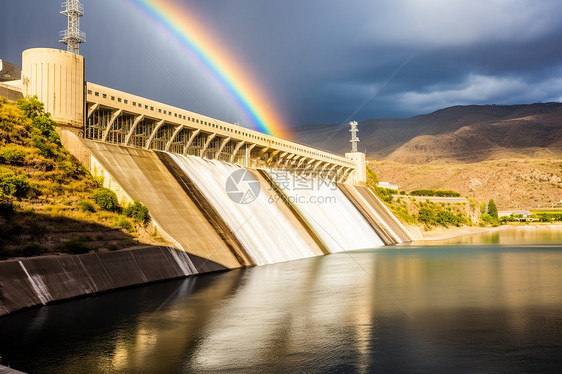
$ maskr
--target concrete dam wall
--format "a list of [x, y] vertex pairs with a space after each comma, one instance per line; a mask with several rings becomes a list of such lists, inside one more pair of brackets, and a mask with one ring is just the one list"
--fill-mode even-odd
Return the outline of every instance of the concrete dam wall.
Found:
[[89, 294], [169, 279], [179, 278], [194, 274], [191, 270], [191, 258], [184, 251], [169, 247], [150, 246], [120, 251], [69, 256], [54, 256], [30, 258], [18, 261], [0, 261], [0, 316], [29, 307]]
[[62, 137], [64, 145], [95, 175], [103, 178], [103, 184], [116, 192], [121, 202], [138, 200], [148, 207], [151, 217], [161, 233], [175, 243], [175, 247], [148, 247], [104, 253], [91, 253], [86, 255], [41, 257], [0, 263], [0, 315], [35, 305], [118, 288], [203, 273], [293, 260], [343, 251], [379, 247], [413, 240], [408, 232], [376, 196], [366, 187], [336, 184], [322, 179], [299, 176], [287, 171], [249, 169], [219, 161], [122, 146], [83, 139], [65, 131]]

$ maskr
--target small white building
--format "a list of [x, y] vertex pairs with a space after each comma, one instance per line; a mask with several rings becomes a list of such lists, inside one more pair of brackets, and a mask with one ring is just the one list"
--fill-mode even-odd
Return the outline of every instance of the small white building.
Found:
[[390, 182], [386, 182], [382, 181], [384, 182], [380, 182], [376, 185], [379, 187], [389, 189], [398, 190], [398, 185], [394, 183]]
[[514, 215], [512, 216], [520, 215], [523, 217], [521, 218], [526, 218], [531, 215], [533, 213], [527, 210], [506, 210], [504, 211], [498, 211], [498, 216], [500, 217], [504, 217], [504, 216], [508, 217]]

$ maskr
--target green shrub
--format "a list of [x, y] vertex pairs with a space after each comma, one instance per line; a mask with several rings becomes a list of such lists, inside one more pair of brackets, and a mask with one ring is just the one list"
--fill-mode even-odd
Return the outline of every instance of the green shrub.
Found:
[[419, 190], [415, 190], [410, 192], [410, 195], [415, 196], [426, 196], [447, 197], [459, 197], [462, 195], [459, 193], [454, 191], [448, 190], [439, 190], [425, 189], [421, 189]]
[[119, 228], [127, 230], [129, 232], [133, 232], [134, 230], [133, 226], [129, 220], [127, 218], [123, 217], [119, 217], [116, 222], [116, 226]]
[[31, 119], [33, 128], [37, 130], [51, 142], [61, 146], [59, 134], [55, 131], [56, 122], [50, 118], [50, 114], [44, 110], [44, 104], [40, 102], [37, 96], [29, 97], [28, 98], [20, 99], [17, 103], [20, 109], [24, 112], [25, 116]]
[[512, 215], [508, 216], [504, 216], [500, 218], [500, 222], [504, 223], [507, 222], [518, 222], [517, 217], [513, 216], [515, 215]]
[[24, 175], [16, 175], [12, 170], [5, 168], [0, 168], [0, 198], [7, 197], [11, 197], [22, 198], [26, 196], [30, 190], [28, 178]]
[[52, 158], [55, 154], [55, 152], [51, 146], [45, 142], [45, 138], [40, 135], [36, 134], [34, 134], [31, 138], [33, 146], [34, 146], [39, 149], [39, 150], [41, 154], [42, 155], [47, 158]]
[[433, 214], [433, 210], [427, 207], [422, 207], [419, 209], [418, 216], [418, 221], [419, 221], [427, 225], [433, 225], [437, 224], [436, 218], [434, 212]]
[[79, 208], [80, 208], [82, 212], [95, 212], [95, 208], [93, 204], [90, 201], [86, 200], [79, 200], [77, 204]]
[[462, 222], [464, 224], [463, 219], [459, 217], [448, 211], [441, 211], [437, 213], [436, 220], [438, 224], [448, 228], [449, 225], [460, 226]]
[[398, 191], [393, 189], [382, 188], [377, 186], [373, 187], [372, 188], [377, 196], [382, 200], [388, 203], [392, 203], [393, 197], [393, 195], [398, 194]]
[[101, 208], [105, 210], [112, 211], [118, 211], [120, 209], [117, 197], [115, 193], [109, 189], [103, 187], [98, 189], [95, 193], [93, 197], [97, 205]]
[[61, 145], [60, 138], [58, 134], [55, 129], [56, 125], [56, 122], [49, 118], [47, 114], [43, 114], [45, 115], [38, 116], [34, 118], [32, 123], [34, 128], [38, 130], [42, 135], [48, 139], [48, 141], [53, 143], [59, 146]]
[[538, 213], [531, 214], [531, 218], [534, 218], [539, 220], [539, 222], [541, 222], [562, 221], [562, 213], [546, 212], [542, 212]]
[[135, 222], [143, 224], [147, 224], [150, 219], [148, 208], [139, 201], [136, 200], [132, 203], [128, 204], [128, 206], [124, 209], [123, 213], [128, 217], [132, 218]]
[[499, 220], [496, 218], [487, 213], [481, 215], [481, 220], [486, 223], [488, 223], [494, 226], [500, 225], [499, 224]]
[[402, 220], [407, 223], [416, 223], [416, 218], [410, 214], [408, 208], [405, 206], [394, 205], [390, 205], [390, 207], [389, 207], [394, 214]]
[[90, 250], [86, 244], [85, 243], [83, 238], [72, 238], [62, 244], [61, 249], [64, 253], [65, 252], [73, 254], [81, 254], [88, 253]]
[[36, 117], [41, 115], [45, 115], [44, 108], [44, 103], [40, 102], [37, 96], [34, 96], [26, 98], [20, 99], [17, 103], [19, 108], [24, 112], [25, 116], [32, 119]]
[[0, 163], [12, 165], [21, 165], [24, 163], [26, 154], [24, 147], [17, 145], [12, 144], [4, 147], [0, 149]]
[[21, 253], [23, 257], [30, 257], [39, 255], [45, 253], [45, 249], [43, 247], [36, 243], [31, 243], [24, 247], [21, 251]]

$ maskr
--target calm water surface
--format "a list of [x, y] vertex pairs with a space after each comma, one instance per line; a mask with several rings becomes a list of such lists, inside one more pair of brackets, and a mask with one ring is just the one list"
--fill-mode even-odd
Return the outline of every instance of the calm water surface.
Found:
[[29, 373], [161, 373], [366, 372], [562, 372], [562, 230], [520, 231], [499, 233], [499, 237], [473, 236], [470, 245], [458, 240], [441, 245], [389, 247], [375, 250], [348, 252], [243, 270], [200, 276], [90, 297], [31, 310], [0, 319], [0, 353], [4, 363]]

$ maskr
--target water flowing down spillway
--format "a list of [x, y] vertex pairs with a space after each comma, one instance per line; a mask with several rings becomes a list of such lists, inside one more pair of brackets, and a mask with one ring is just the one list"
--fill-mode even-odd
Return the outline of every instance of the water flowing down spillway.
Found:
[[286, 171], [268, 170], [268, 174], [305, 218], [332, 253], [350, 250], [380, 247], [384, 245], [383, 241], [355, 207], [337, 187], [334, 183], [319, 179], [305, 178]]
[[[290, 216], [288, 208], [279, 204], [279, 198], [272, 199], [272, 192], [270, 187], [260, 176], [240, 167], [215, 160], [205, 160], [197, 157], [169, 154], [188, 177], [196, 184], [242, 244], [256, 265], [261, 265], [298, 259], [324, 254], [295, 218]], [[237, 188], [241, 193], [237, 194]]]

